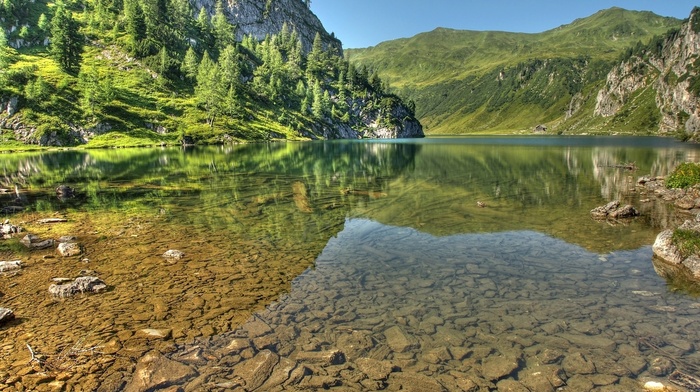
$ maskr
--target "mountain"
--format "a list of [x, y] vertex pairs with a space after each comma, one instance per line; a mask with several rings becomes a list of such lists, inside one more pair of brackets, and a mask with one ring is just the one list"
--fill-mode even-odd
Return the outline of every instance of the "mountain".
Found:
[[90, 147], [187, 143], [216, 143], [240, 141], [290, 139], [423, 137], [422, 125], [415, 119], [413, 108], [396, 96], [385, 91], [379, 76], [355, 68], [342, 58], [342, 43], [326, 30], [309, 8], [309, 0], [55, 0], [14, 0], [0, 2], [0, 144], [6, 148], [20, 148], [25, 145], [73, 146], [86, 144]]
[[[554, 132], [590, 132], [583, 129], [567, 128], [564, 120], [594, 104], [590, 103], [604, 83], [607, 74], [629, 48], [639, 43], [646, 44], [653, 38], [681, 25], [680, 19], [661, 17], [649, 12], [628, 11], [620, 8], [611, 8], [543, 33], [531, 34], [485, 31], [464, 31], [441, 28], [409, 38], [385, 42], [370, 48], [346, 50], [344, 55], [354, 65], [374, 70], [390, 84], [390, 91], [415, 102], [417, 116], [429, 134], [456, 134], [530, 130], [544, 123]], [[593, 107], [588, 112], [593, 117]]]
[[659, 36], [646, 45], [640, 45], [629, 50], [621, 63], [617, 65], [608, 73], [605, 84], [596, 97], [594, 114], [617, 123], [627, 121], [632, 117], [646, 117], [653, 127], [661, 134], [678, 133], [681, 138], [697, 138], [700, 132], [700, 8], [696, 7], [688, 20], [678, 29], [670, 31], [664, 36]]

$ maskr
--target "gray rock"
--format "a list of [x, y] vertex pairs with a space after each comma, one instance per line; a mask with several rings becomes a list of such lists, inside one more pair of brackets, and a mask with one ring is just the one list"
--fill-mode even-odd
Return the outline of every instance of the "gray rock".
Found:
[[58, 253], [64, 257], [68, 257], [80, 255], [82, 252], [80, 245], [76, 243], [72, 242], [63, 242], [58, 245], [57, 249]]
[[162, 256], [166, 258], [175, 260], [179, 260], [185, 257], [185, 253], [181, 251], [177, 250], [167, 250]]
[[70, 297], [76, 294], [83, 293], [98, 293], [106, 290], [107, 286], [103, 281], [96, 277], [85, 276], [77, 278], [72, 282], [67, 284], [53, 284], [49, 287], [49, 291], [54, 297], [63, 298]]
[[21, 269], [21, 264], [22, 264], [20, 260], [16, 260], [14, 261], [0, 261], [0, 272], [4, 272], [15, 271]]
[[33, 234], [27, 234], [20, 242], [26, 247], [31, 250], [40, 250], [49, 248], [54, 246], [55, 242], [53, 239], [42, 240], [37, 236]]
[[5, 308], [0, 308], [0, 325], [4, 324], [14, 319], [16, 317], [15, 316], [12, 310]]
[[675, 265], [680, 264], [683, 260], [677, 247], [672, 243], [673, 231], [669, 229], [662, 232], [658, 235], [652, 247], [654, 255], [671, 264]]
[[631, 218], [637, 216], [639, 216], [639, 212], [631, 205], [627, 205], [620, 207], [620, 201], [612, 201], [606, 205], [595, 208], [590, 212], [592, 217], [600, 220], [609, 218], [616, 219], [620, 219]]
[[9, 223], [7, 220], [4, 224], [0, 225], [0, 237], [7, 239], [12, 237], [12, 235], [22, 232], [22, 228], [17, 226], [15, 226]]
[[179, 384], [188, 379], [195, 377], [197, 374], [195, 370], [188, 366], [178, 362], [170, 360], [161, 354], [156, 352], [150, 352], [141, 359], [136, 366], [132, 380], [125, 387], [124, 392], [143, 392], [161, 389], [170, 386]]

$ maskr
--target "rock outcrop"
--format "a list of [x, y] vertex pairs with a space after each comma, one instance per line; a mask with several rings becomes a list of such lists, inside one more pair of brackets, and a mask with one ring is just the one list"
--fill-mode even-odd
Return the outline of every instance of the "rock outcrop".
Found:
[[[318, 18], [311, 11], [304, 0], [223, 0], [224, 10], [230, 22], [236, 26], [237, 39], [241, 40], [245, 35], [250, 35], [259, 40], [263, 40], [266, 36], [279, 33], [285, 24], [291, 29], [295, 30], [300, 38], [304, 49], [310, 52], [316, 33], [319, 33], [326, 47], [335, 47], [342, 55], [342, 42], [327, 32]], [[200, 10], [203, 6], [210, 15], [214, 15], [218, 0], [194, 0], [195, 9]]]
[[[658, 235], [652, 248], [656, 259], [654, 265], [655, 270], [660, 276], [676, 278], [685, 276], [691, 280], [700, 281], [700, 255], [694, 253], [689, 255], [684, 255], [680, 248], [674, 242], [673, 238], [674, 234], [674, 230], [669, 229], [662, 232]], [[690, 231], [700, 235], [700, 222], [688, 220], [676, 230]]]
[[700, 8], [696, 7], [687, 22], [678, 31], [668, 34], [665, 40], [658, 41], [660, 46], [655, 50], [647, 49], [635, 54], [609, 72], [605, 87], [598, 93], [595, 111], [597, 116], [610, 117], [616, 115], [638, 92], [651, 87], [655, 93], [655, 102], [659, 112], [660, 120], [658, 132], [665, 133], [683, 130], [690, 134], [697, 134], [700, 130], [700, 70], [696, 65], [700, 56]]

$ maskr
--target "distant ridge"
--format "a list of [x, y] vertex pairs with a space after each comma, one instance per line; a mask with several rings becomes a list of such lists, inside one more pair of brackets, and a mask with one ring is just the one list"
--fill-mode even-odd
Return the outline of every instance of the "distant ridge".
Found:
[[[474, 31], [439, 28], [407, 38], [384, 42], [367, 49], [348, 49], [344, 52], [351, 63], [377, 71], [389, 84], [391, 91], [415, 102], [417, 115], [428, 134], [452, 134], [529, 131], [541, 124], [547, 124], [550, 132], [567, 132], [566, 120], [588, 103], [592, 117], [595, 98], [608, 73], [630, 47], [648, 43], [654, 36], [663, 36], [670, 30], [679, 29], [683, 21], [675, 18], [663, 17], [647, 11], [632, 11], [614, 7], [541, 33], [514, 33], [498, 31]], [[651, 132], [653, 128], [646, 129], [617, 129], [620, 133]]]

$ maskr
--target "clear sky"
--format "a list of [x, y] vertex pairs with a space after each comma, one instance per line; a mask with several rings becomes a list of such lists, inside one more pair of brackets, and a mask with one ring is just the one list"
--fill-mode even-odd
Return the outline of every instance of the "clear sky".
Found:
[[384, 41], [400, 38], [409, 37], [441, 27], [465, 30], [491, 30], [532, 33], [543, 32], [591, 15], [600, 10], [615, 7], [619, 7], [631, 10], [640, 10], [651, 11], [659, 15], [675, 17], [681, 19], [687, 18], [694, 6], [700, 6], [700, 0], [311, 0], [311, 9], [320, 19], [327, 31], [332, 32], [343, 42], [344, 48], [362, 48], [372, 46]]

